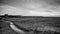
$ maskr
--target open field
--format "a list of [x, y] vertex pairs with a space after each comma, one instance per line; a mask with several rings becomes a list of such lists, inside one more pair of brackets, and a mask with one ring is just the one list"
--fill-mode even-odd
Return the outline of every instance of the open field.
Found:
[[[25, 19], [22, 15], [22, 18], [20, 15], [20, 18], [15, 18], [17, 17], [11, 18], [13, 17], [9, 18], [11, 17], [2, 18], [0, 22], [2, 26], [2, 31], [5, 31], [6, 34], [8, 30], [9, 33], [12, 33], [13, 30], [9, 27], [8, 22], [5, 21], [8, 21], [13, 22], [15, 24], [19, 26], [29, 30], [30, 29], [34, 29], [38, 28], [39, 31], [40, 30], [41, 32], [41, 29], [39, 29], [40, 28], [44, 29], [46, 26], [56, 29], [58, 31], [60, 31], [60, 22], [59, 24], [60, 20], [60, 17], [25, 17]], [[14, 33], [16, 33], [15, 31]], [[57, 24], [57, 25], [56, 26], [56, 24]]]

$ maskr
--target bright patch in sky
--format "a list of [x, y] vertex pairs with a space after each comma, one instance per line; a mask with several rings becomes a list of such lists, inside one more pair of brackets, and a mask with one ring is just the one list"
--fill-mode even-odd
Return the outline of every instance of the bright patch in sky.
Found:
[[[2, 8], [2, 10], [0, 14], [6, 14], [13, 15], [17, 15], [30, 16], [59, 16], [60, 15], [60, 11], [59, 13], [60, 10], [55, 10], [56, 11], [53, 10], [49, 10], [52, 12], [47, 12], [50, 11], [45, 8], [38, 8], [34, 9], [28, 8], [30, 9], [25, 8], [27, 9], [23, 8], [19, 8], [6, 5], [5, 6], [1, 6]], [[34, 8], [34, 7], [33, 6], [33, 8]]]

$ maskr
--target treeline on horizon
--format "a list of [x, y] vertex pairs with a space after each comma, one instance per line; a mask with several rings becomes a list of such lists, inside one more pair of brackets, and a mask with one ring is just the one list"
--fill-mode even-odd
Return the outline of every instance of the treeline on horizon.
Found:
[[[5, 15], [0, 15], [0, 19], [1, 17], [4, 18], [8, 18], [6, 17], [15, 18], [54, 18], [54, 17], [50, 17], [38, 16], [27, 16], [17, 15], [13, 15], [3, 14]], [[55, 17], [55, 18], [56, 18], [57, 17]]]

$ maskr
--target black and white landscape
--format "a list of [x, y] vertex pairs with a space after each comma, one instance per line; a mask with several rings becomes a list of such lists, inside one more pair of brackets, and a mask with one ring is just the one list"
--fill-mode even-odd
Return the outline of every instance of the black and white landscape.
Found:
[[60, 0], [0, 0], [0, 20], [1, 28], [1, 32], [0, 33], [5, 34], [60, 34]]

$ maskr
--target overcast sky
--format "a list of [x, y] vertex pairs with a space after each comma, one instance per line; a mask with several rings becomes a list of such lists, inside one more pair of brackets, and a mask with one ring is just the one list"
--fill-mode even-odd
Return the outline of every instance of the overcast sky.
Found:
[[30, 16], [59, 16], [60, 14], [60, 6], [56, 3], [53, 2], [55, 1], [47, 0], [4, 0], [3, 3], [4, 4], [0, 6], [0, 13], [1, 15], [4, 14], [17, 15]]

